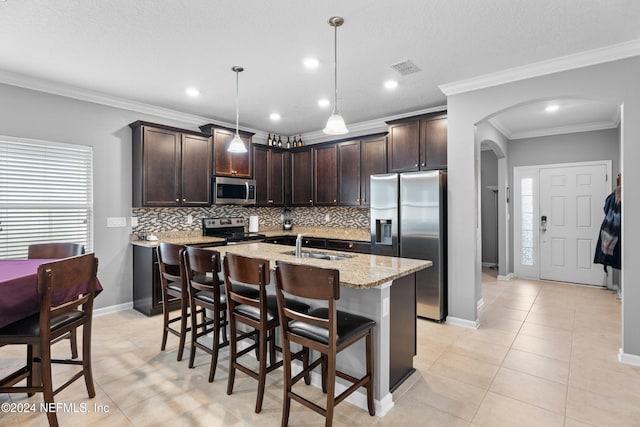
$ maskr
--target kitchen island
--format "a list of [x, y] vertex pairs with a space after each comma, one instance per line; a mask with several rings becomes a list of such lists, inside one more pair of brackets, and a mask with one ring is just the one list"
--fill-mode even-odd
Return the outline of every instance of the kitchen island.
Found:
[[[393, 406], [392, 391], [413, 372], [413, 357], [416, 352], [415, 272], [431, 266], [431, 261], [323, 250], [310, 250], [305, 248], [306, 252], [326, 255], [335, 259], [321, 259], [309, 257], [297, 258], [293, 255], [291, 246], [262, 243], [252, 243], [239, 245], [211, 247], [223, 256], [228, 252], [244, 256], [264, 258], [270, 261], [273, 270], [276, 260], [325, 268], [334, 268], [340, 271], [341, 296], [337, 303], [339, 309], [368, 317], [376, 321], [374, 341], [375, 377], [375, 402], [377, 415], [384, 416]], [[338, 368], [356, 376], [364, 374], [364, 340], [340, 353], [338, 357]], [[363, 388], [346, 399], [359, 407], [366, 408], [366, 392]], [[337, 379], [336, 395], [347, 387]], [[320, 375], [314, 372], [313, 385], [320, 386]]]

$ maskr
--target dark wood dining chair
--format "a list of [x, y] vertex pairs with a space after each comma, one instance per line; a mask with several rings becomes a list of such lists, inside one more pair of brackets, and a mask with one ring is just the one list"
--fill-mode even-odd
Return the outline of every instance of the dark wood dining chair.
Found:
[[[168, 334], [171, 333], [179, 338], [177, 361], [182, 360], [187, 334], [191, 329], [188, 325], [189, 309], [189, 304], [188, 287], [185, 276], [182, 251], [186, 248], [185, 246], [164, 242], [160, 242], [157, 248], [157, 255], [160, 275], [163, 307], [163, 332], [161, 350], [165, 351]], [[171, 305], [178, 300], [180, 307], [180, 314], [171, 318]], [[173, 327], [173, 323], [180, 323], [178, 328]]]
[[[0, 380], [0, 393], [26, 393], [30, 395], [37, 392], [42, 392], [44, 403], [53, 404], [55, 395], [76, 380], [84, 376], [85, 383], [90, 399], [95, 396], [91, 362], [91, 340], [93, 309], [98, 261], [92, 253], [41, 264], [38, 269], [37, 278], [37, 290], [40, 297], [40, 311], [36, 314], [15, 322], [0, 329], [0, 345], [27, 345], [27, 358], [26, 365]], [[51, 345], [56, 339], [82, 326], [82, 360], [59, 360], [51, 358]], [[54, 389], [52, 377], [52, 363], [82, 366], [82, 370], [74, 374], [65, 383]], [[48, 411], [47, 416], [50, 426], [58, 426], [56, 411]], [[20, 382], [26, 379], [26, 386], [15, 386]]]
[[[34, 244], [28, 246], [28, 259], [59, 259], [81, 255], [85, 253], [85, 248], [83, 244], [62, 242], [54, 242], [50, 243]], [[77, 338], [76, 330], [72, 330], [65, 336], [60, 337], [60, 340], [69, 338], [72, 357], [74, 359], [78, 359]]]
[[[366, 387], [368, 411], [371, 416], [375, 415], [374, 399], [374, 384], [373, 333], [375, 322], [365, 317], [336, 309], [336, 302], [340, 297], [340, 287], [339, 270], [327, 269], [278, 261], [275, 270], [276, 293], [281, 321], [282, 346], [284, 371], [284, 394], [282, 426], [287, 426], [292, 399], [311, 409], [325, 417], [325, 426], [331, 426], [335, 406], [361, 387]], [[363, 338], [366, 340], [365, 360], [366, 374], [359, 379], [336, 369], [336, 354]], [[293, 386], [306, 374], [319, 365], [322, 369], [322, 387], [327, 396], [326, 407], [323, 408], [293, 391]], [[320, 353], [320, 357], [306, 367], [293, 378], [292, 375], [290, 346], [292, 342]], [[299, 312], [295, 307], [290, 305], [285, 295], [293, 296], [318, 301], [319, 306], [306, 313]], [[336, 376], [353, 383], [350, 387], [339, 395], [335, 397], [335, 384]]]
[[[211, 355], [209, 382], [213, 382], [216, 370], [219, 350], [229, 344], [226, 329], [227, 324], [226, 297], [223, 284], [219, 281], [220, 265], [220, 252], [194, 247], [187, 247], [183, 252], [184, 268], [188, 285], [190, 313], [202, 313], [200, 322], [197, 315], [191, 315], [191, 343], [189, 365], [190, 369], [194, 367], [196, 348], [200, 348]], [[213, 334], [212, 348], [197, 340], [209, 334]], [[211, 314], [206, 314], [208, 309]]]
[[[227, 253], [224, 259], [224, 272], [230, 335], [230, 356], [227, 395], [233, 392], [236, 368], [258, 381], [258, 389], [255, 410], [256, 414], [261, 411], [265, 388], [266, 374], [282, 366], [282, 360], [276, 361], [275, 352], [280, 349], [275, 344], [275, 332], [279, 325], [278, 309], [275, 295], [267, 295], [267, 286], [270, 282], [270, 265], [268, 260], [257, 258], [253, 258]], [[257, 372], [239, 362], [239, 358], [253, 350], [257, 350], [259, 365]], [[298, 301], [288, 302], [300, 312], [305, 312], [309, 310], [309, 305]], [[256, 342], [237, 352], [237, 343], [245, 339], [252, 339]], [[295, 355], [306, 367], [309, 354], [303, 350]], [[248, 327], [248, 332], [238, 333], [237, 322]], [[267, 346], [269, 350], [269, 364], [267, 364]], [[305, 379], [310, 383], [310, 376]]]
[[28, 246], [28, 259], [59, 259], [81, 255], [85, 253], [85, 248], [83, 244], [62, 242], [60, 243], [55, 242], [51, 243], [33, 244]]

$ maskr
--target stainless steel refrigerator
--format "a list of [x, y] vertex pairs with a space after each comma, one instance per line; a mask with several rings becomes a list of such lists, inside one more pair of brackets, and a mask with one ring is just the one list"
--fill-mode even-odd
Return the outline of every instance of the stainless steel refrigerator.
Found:
[[370, 215], [372, 254], [429, 260], [433, 262], [432, 267], [419, 271], [416, 275], [416, 311], [418, 316], [438, 321], [445, 320], [447, 305], [447, 258], [446, 185], [447, 175], [445, 171], [425, 171], [408, 173], [371, 175], [370, 206]]

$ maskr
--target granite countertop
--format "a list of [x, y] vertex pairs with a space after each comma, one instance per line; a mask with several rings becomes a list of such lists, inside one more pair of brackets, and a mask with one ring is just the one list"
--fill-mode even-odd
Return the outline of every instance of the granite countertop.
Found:
[[287, 255], [283, 253], [294, 251], [294, 248], [290, 246], [265, 243], [252, 243], [240, 245], [212, 247], [211, 249], [219, 252], [223, 256], [228, 252], [244, 256], [264, 258], [270, 261], [273, 269], [277, 260], [326, 268], [337, 268], [340, 272], [340, 285], [358, 289], [368, 289], [407, 275], [431, 266], [432, 261], [363, 254], [326, 250], [319, 250], [304, 248], [304, 251], [336, 254], [350, 257], [343, 260], [328, 260], [309, 258], [297, 258], [293, 255]]
[[[261, 226], [258, 233], [263, 234], [267, 237], [284, 236], [297, 236], [300, 232], [306, 237], [312, 237], [334, 239], [370, 242], [369, 229], [355, 228], [325, 227], [307, 226], [294, 226], [294, 229], [289, 231], [282, 230], [282, 226], [272, 227], [267, 227]], [[191, 244], [220, 243], [225, 242], [223, 238], [202, 236], [200, 230], [193, 230], [191, 231], [177, 231], [159, 232], [154, 234], [158, 239], [157, 241], [139, 240], [135, 234], [131, 235], [130, 240], [133, 245], [148, 247], [157, 247], [160, 241], [177, 244]]]
[[370, 242], [370, 229], [356, 228], [326, 227], [310, 226], [298, 226], [294, 225], [293, 229], [288, 231], [283, 230], [281, 226], [275, 227], [260, 227], [258, 232], [264, 234], [268, 237], [285, 236], [297, 236], [297, 234], [302, 233], [306, 237], [313, 237], [334, 239]]
[[226, 239], [217, 237], [202, 236], [200, 231], [191, 232], [185, 231], [175, 231], [173, 232], [167, 232], [157, 233], [153, 234], [159, 239], [157, 241], [137, 240], [137, 236], [133, 235], [131, 237], [131, 243], [134, 245], [148, 247], [152, 248], [157, 247], [160, 241], [170, 243], [182, 245], [193, 244], [220, 243], [224, 243]]

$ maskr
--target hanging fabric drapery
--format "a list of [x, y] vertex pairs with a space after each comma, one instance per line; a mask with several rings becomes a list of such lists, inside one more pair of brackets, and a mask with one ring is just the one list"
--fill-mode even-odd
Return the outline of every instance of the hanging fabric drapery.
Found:
[[594, 263], [604, 264], [605, 273], [609, 265], [610, 266], [617, 269], [621, 269], [621, 176], [618, 175], [616, 188], [606, 199], [604, 207], [605, 218], [602, 223], [594, 257]]

